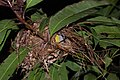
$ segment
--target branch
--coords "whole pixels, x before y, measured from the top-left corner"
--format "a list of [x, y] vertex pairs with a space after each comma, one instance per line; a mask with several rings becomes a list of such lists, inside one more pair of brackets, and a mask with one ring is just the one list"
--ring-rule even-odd
[[12, 4], [11, 4], [9, 0], [7, 0], [8, 3], [10, 7], [15, 14], [19, 21], [27, 26], [25, 26], [25, 27], [30, 30], [36, 33], [37, 37], [38, 36], [43, 40], [45, 41], [42, 35], [43, 34], [38, 31], [36, 32], [36, 30], [34, 30], [33, 25], [28, 24], [17, 12], [18, 11], [13, 10]]

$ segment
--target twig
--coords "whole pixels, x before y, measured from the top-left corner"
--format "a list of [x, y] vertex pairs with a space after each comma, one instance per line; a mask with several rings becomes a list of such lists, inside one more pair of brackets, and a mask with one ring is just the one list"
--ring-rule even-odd
[[43, 40], [45, 41], [42, 35], [43, 34], [38, 31], [37, 32], [36, 31], [35, 29], [34, 31], [33, 25], [28, 24], [24, 19], [20, 17], [20, 15], [16, 12], [18, 11], [13, 10], [12, 4], [11, 4], [9, 0], [7, 0], [8, 3], [10, 7], [15, 14], [19, 21], [27, 26], [25, 26], [25, 27], [30, 30], [34, 32], [36, 32], [36, 34], [38, 36]]

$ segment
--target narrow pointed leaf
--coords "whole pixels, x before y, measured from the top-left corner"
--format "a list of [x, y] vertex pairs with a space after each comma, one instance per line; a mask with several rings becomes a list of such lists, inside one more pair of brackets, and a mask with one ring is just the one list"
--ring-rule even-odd
[[94, 22], [98, 22], [103, 24], [104, 23], [108, 23], [111, 24], [109, 23], [114, 24], [119, 24], [120, 26], [120, 20], [114, 19], [116, 18], [111, 18], [111, 19], [103, 16], [100, 16], [86, 20], [89, 21]]
[[21, 48], [18, 54], [19, 54], [19, 58], [18, 60], [18, 56], [16, 52], [11, 53], [8, 57], [6, 60], [5, 58], [5, 60], [0, 66], [0, 80], [8, 80], [16, 69], [19, 63], [21, 63], [26, 55], [28, 51], [25, 47], [24, 49], [22, 48]]
[[[99, 37], [100, 41], [99, 39], [99, 45], [104, 48], [106, 48], [108, 46], [114, 45], [120, 47], [120, 28], [116, 26], [108, 26], [100, 25], [98, 26], [92, 27], [98, 35], [96, 36]], [[94, 33], [94, 35], [95, 35], [95, 34]]]
[[90, 10], [92, 8], [104, 5], [108, 4], [105, 2], [97, 1], [89, 0], [87, 1], [82, 1], [80, 2], [67, 7], [60, 11], [52, 17], [51, 17], [49, 25], [50, 30], [50, 34], [52, 35], [57, 31], [59, 30], [66, 25], [71, 23], [86, 16], [89, 16], [85, 14], [83, 15], [82, 11], [83, 12], [85, 13], [85, 11]]
[[50, 74], [51, 80], [61, 80], [59, 79], [58, 68], [54, 66], [53, 66], [51, 66], [50, 70]]
[[43, 0], [27, 0], [26, 5], [26, 9], [31, 7], [41, 2]]
[[1, 51], [3, 47], [5, 42], [11, 31], [12, 30], [7, 30], [0, 32], [0, 51]]
[[43, 20], [42, 18], [39, 26], [39, 30], [42, 32], [43, 32], [45, 28], [48, 24], [49, 20], [49, 18], [43, 18]]
[[74, 71], [79, 71], [81, 67], [77, 64], [76, 63], [71, 61], [67, 61], [66, 64], [67, 67]]
[[101, 48], [103, 45], [106, 49], [107, 46], [113, 46], [114, 45], [120, 47], [120, 39], [115, 40], [113, 39], [114, 40], [105, 39], [104, 40], [100, 40], [100, 44]]
[[12, 29], [17, 29], [17, 28], [14, 22], [10, 20], [4, 20], [0, 21], [0, 52], [6, 40]]

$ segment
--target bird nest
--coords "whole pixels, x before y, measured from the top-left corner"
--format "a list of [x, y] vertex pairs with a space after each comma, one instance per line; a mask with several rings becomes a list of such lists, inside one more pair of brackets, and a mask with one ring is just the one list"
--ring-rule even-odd
[[[26, 56], [24, 60], [20, 65], [20, 66], [23, 70], [24, 71], [30, 71], [33, 67], [35, 64], [39, 62], [46, 71], [50, 71], [49, 70], [48, 66], [58, 60], [68, 55], [76, 55], [74, 54], [81, 52], [79, 51], [85, 52], [86, 47], [85, 43], [84, 38], [80, 36], [74, 32], [74, 28], [72, 27], [67, 27], [57, 32], [51, 37], [50, 36], [49, 31], [47, 26], [43, 32], [43, 35], [42, 35], [44, 39], [42, 39], [38, 36], [34, 35], [34, 33], [29, 30], [21, 29], [23, 30], [19, 31], [15, 40], [16, 49], [19, 49], [21, 47], [27, 47], [29, 50], [28, 55]], [[60, 38], [60, 40], [57, 40], [57, 38]], [[36, 30], [38, 30], [37, 28]]]

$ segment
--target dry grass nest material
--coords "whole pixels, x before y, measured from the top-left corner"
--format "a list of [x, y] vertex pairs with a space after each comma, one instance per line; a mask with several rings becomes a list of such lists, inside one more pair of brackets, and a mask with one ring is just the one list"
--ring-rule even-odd
[[[68, 55], [72, 55], [81, 52], [85, 52], [86, 50], [86, 44], [83, 37], [80, 36], [74, 32], [74, 28], [72, 27], [68, 27], [61, 30], [53, 35], [51, 39], [50, 37], [48, 27], [46, 27], [43, 33], [44, 39], [44, 40], [39, 37], [35, 35], [29, 30], [22, 30], [18, 33], [16, 38], [15, 40], [16, 48], [19, 49], [21, 47], [27, 47], [29, 50], [28, 55], [27, 55], [22, 63], [21, 65], [20, 63], [20, 67], [23, 68], [24, 71], [28, 71], [32, 69], [35, 64], [39, 62], [46, 71], [49, 71], [48, 66], [53, 63], [59, 59], [60, 59]], [[56, 42], [55, 39], [56, 35], [57, 35], [60, 34], [64, 36], [63, 40], [59, 42]]]

